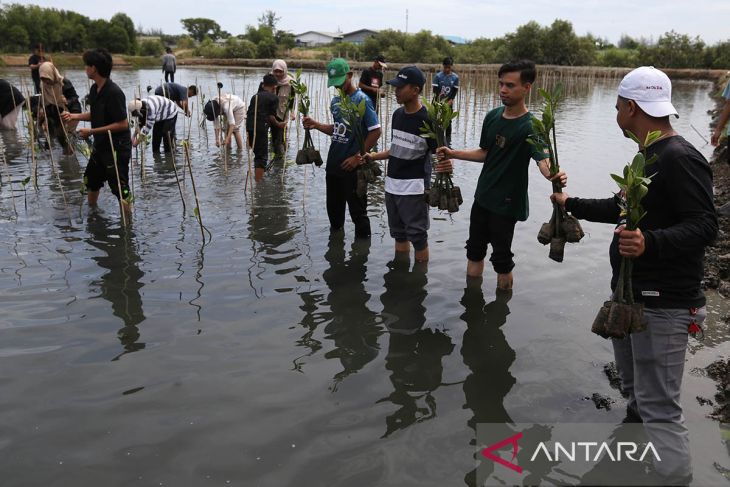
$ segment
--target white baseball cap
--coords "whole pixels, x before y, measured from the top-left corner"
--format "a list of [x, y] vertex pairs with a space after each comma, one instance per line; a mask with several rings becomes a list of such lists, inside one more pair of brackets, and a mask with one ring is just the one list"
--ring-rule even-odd
[[630, 71], [622, 80], [618, 89], [618, 95], [624, 98], [632, 100], [648, 115], [659, 118], [671, 115], [679, 116], [671, 101], [671, 82], [664, 72], [651, 66], [643, 66]]
[[134, 100], [130, 102], [129, 102], [127, 107], [130, 113], [138, 112], [141, 111], [143, 105], [141, 100], [137, 99]]

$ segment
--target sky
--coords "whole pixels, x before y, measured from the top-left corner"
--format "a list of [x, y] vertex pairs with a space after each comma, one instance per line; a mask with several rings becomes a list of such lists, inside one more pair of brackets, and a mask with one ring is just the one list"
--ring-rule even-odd
[[296, 34], [311, 30], [348, 32], [362, 28], [406, 30], [406, 8], [408, 12], [408, 33], [427, 29], [437, 34], [461, 36], [467, 39], [500, 37], [532, 19], [546, 26], [557, 18], [571, 21], [578, 35], [590, 33], [614, 43], [624, 34], [637, 38], [655, 39], [669, 30], [700, 37], [709, 45], [730, 38], [730, 0], [634, 0], [630, 2], [616, 2], [601, 0], [524, 0], [516, 2], [465, 0], [422, 0], [418, 2], [395, 2], [391, 0], [369, 0], [349, 3], [318, 0], [289, 0], [266, 2], [243, 0], [126, 0], [119, 3], [102, 0], [13, 0], [9, 2], [2, 0], [0, 5], [10, 3], [32, 4], [75, 11], [93, 18], [109, 18], [119, 10], [129, 15], [138, 26], [161, 29], [168, 34], [184, 33], [179, 19], [189, 17], [204, 17], [214, 19], [225, 30], [235, 35], [244, 32], [246, 25], [257, 23], [257, 19], [265, 9], [274, 10], [281, 18], [279, 28]]

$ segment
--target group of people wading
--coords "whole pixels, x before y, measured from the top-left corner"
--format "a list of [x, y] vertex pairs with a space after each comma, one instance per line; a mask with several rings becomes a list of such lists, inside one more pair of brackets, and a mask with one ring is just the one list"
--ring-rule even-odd
[[[520, 60], [503, 64], [497, 74], [502, 105], [486, 113], [477, 148], [453, 148], [449, 139], [442, 148], [421, 136], [420, 128], [429, 116], [421, 101], [427, 77], [417, 66], [406, 66], [383, 84], [384, 57], [378, 56], [356, 86], [348, 61], [336, 57], [325, 68], [329, 86], [338, 89], [330, 104], [332, 123], [324, 123], [310, 116], [302, 117], [303, 128], [317, 130], [331, 137], [326, 162], [326, 207], [332, 233], [344, 233], [346, 209], [354, 225], [355, 238], [369, 238], [371, 232], [367, 209], [367, 195], [357, 191], [357, 167], [381, 160], [388, 160], [384, 189], [388, 223], [397, 254], [408, 254], [412, 245], [416, 261], [428, 261], [429, 206], [424, 197], [433, 172], [452, 172], [456, 159], [482, 164], [470, 213], [466, 244], [467, 280], [481, 280], [489, 247], [499, 293], [511, 291], [515, 264], [512, 243], [516, 223], [528, 219], [528, 172], [531, 158], [542, 175], [556, 185], [565, 188], [568, 176], [563, 172], [551, 175], [548, 151], [527, 142], [533, 133], [532, 118], [525, 101], [536, 79], [536, 67], [532, 61]], [[560, 192], [551, 194], [552, 201], [577, 218], [616, 226], [609, 252], [613, 274], [610, 287], [616, 288], [621, 257], [633, 258], [633, 297], [645, 307], [646, 330], [612, 341], [623, 389], [628, 396], [627, 419], [648, 424], [670, 424], [673, 429], [649, 434], [667, 460], [656, 465], [657, 473], [669, 483], [687, 483], [691, 477], [688, 436], [679, 399], [690, 324], [702, 324], [706, 312], [702, 288], [704, 248], [715, 239], [719, 228], [713, 203], [712, 171], [704, 156], [672, 128], [670, 117], [679, 116], [671, 102], [671, 82], [665, 73], [652, 67], [640, 67], [625, 75], [618, 88], [616, 106], [618, 129], [644, 140], [649, 132], [660, 131], [662, 136], [641, 150], [658, 159], [646, 171], [651, 183], [642, 204], [648, 214], [638, 229], [628, 231], [618, 196], [588, 200]], [[35, 58], [44, 116], [49, 129], [68, 150], [68, 134], [75, 131], [84, 140], [93, 135], [93, 150], [84, 174], [89, 204], [94, 205], [105, 182], [123, 203], [129, 196], [128, 175], [132, 147], [151, 130], [153, 150], [171, 149], [178, 111], [189, 116], [188, 98], [197, 94], [197, 87], [165, 83], [147, 98], [126, 103], [124, 92], [110, 79], [113, 58], [103, 49], [94, 49], [83, 54], [87, 77], [93, 82], [88, 97], [89, 111], [82, 111], [75, 89], [50, 62]], [[229, 145], [234, 137], [239, 149], [244, 148], [240, 129], [245, 122], [249, 147], [253, 148], [257, 182], [261, 180], [269, 163], [268, 132], [271, 136], [275, 162], [286, 155], [285, 130], [293, 116], [291, 77], [283, 60], [276, 60], [247, 107], [237, 95], [220, 92], [203, 106], [206, 118], [214, 123], [217, 144]], [[381, 134], [378, 105], [385, 84], [393, 88], [399, 108], [392, 113], [390, 146], [374, 150]], [[0, 124], [13, 128], [24, 99], [20, 91], [2, 79], [0, 83]], [[435, 95], [452, 103], [459, 84], [449, 59], [433, 81]], [[359, 121], [364, 139], [364, 154], [355, 138], [353, 127], [342, 117], [342, 96], [356, 105], [365, 104], [365, 111]], [[130, 135], [128, 112], [139, 119], [139, 132]], [[82, 120], [91, 126], [76, 127]]]

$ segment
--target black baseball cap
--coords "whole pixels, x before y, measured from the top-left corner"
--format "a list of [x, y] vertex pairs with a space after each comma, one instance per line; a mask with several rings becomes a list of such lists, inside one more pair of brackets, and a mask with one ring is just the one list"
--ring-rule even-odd
[[374, 62], [375, 61], [379, 63], [381, 67], [386, 68], [387, 68], [387, 66], [384, 55], [380, 54], [374, 58]]
[[415, 66], [405, 66], [399, 71], [395, 78], [387, 81], [387, 84], [396, 87], [401, 87], [407, 84], [412, 84], [417, 86], [422, 89], [425, 83], [425, 77], [421, 70]]

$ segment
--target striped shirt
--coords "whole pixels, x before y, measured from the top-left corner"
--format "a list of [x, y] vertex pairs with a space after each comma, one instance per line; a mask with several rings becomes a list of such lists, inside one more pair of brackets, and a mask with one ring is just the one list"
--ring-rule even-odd
[[141, 130], [142, 134], [146, 135], [152, 130], [154, 123], [170, 119], [177, 116], [178, 106], [171, 100], [162, 96], [156, 95], [150, 95], [143, 101], [146, 106], [146, 124]]
[[430, 178], [431, 168], [429, 155], [435, 148], [435, 140], [423, 138], [420, 134], [420, 129], [428, 118], [427, 110], [423, 105], [419, 111], [408, 114], [402, 106], [393, 113], [392, 120], [392, 137], [389, 152], [390, 156], [385, 181], [385, 192], [396, 195], [422, 195]]

